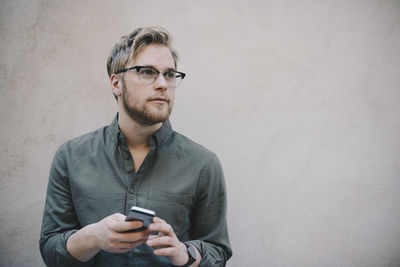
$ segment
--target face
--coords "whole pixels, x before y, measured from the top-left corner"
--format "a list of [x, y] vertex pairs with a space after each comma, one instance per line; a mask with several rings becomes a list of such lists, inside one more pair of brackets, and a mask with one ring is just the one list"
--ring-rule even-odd
[[[122, 93], [121, 97], [124, 110], [131, 118], [141, 125], [146, 126], [153, 125], [167, 120], [172, 110], [175, 92], [175, 88], [168, 87], [163, 75], [159, 75], [158, 79], [152, 84], [144, 84], [138, 77], [138, 73], [134, 70], [125, 73], [121, 82], [121, 87]], [[169, 69], [175, 69], [174, 59], [173, 58], [169, 48], [162, 45], [151, 44], [144, 48], [136, 57], [133, 64], [127, 66], [127, 67], [136, 66], [151, 66], [156, 69], [163, 72]]]

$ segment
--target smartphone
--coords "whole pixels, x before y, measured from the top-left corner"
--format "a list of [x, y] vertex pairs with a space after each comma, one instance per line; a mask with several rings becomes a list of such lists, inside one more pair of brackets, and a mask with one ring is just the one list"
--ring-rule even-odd
[[126, 217], [125, 221], [142, 221], [144, 226], [140, 228], [127, 231], [128, 232], [136, 232], [144, 230], [148, 228], [149, 224], [151, 224], [155, 215], [154, 211], [135, 206], [132, 206]]

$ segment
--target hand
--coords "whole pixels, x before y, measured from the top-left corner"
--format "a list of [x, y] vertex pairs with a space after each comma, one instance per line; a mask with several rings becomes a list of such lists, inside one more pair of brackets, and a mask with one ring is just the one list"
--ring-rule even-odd
[[189, 260], [186, 245], [179, 241], [174, 232], [172, 227], [163, 220], [154, 216], [153, 223], [149, 225], [148, 230], [150, 232], [159, 232], [158, 235], [150, 235], [146, 243], [149, 246], [153, 247], [155, 255], [162, 256], [166, 256], [170, 261], [174, 265], [182, 265], [186, 264]]
[[93, 225], [93, 233], [96, 241], [97, 247], [105, 251], [113, 253], [121, 253], [126, 252], [139, 245], [145, 242], [150, 232], [146, 230], [138, 232], [122, 233], [122, 232], [142, 227], [143, 223], [140, 221], [125, 221], [126, 216], [119, 213], [116, 213], [105, 218], [99, 222]]

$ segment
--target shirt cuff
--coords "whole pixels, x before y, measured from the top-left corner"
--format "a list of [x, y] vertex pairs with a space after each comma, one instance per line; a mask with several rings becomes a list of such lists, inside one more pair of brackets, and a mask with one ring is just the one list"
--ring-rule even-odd
[[199, 267], [210, 267], [225, 266], [227, 262], [223, 259], [218, 259], [213, 256], [212, 250], [214, 250], [209, 246], [213, 246], [212, 244], [205, 242], [201, 240], [192, 240], [190, 241], [186, 241], [185, 243], [193, 245], [199, 252], [202, 258]]
[[62, 234], [61, 242], [58, 242], [57, 247], [57, 252], [59, 256], [59, 260], [58, 264], [61, 266], [78, 266], [76, 267], [83, 266], [89, 266], [92, 264], [92, 260], [90, 260], [86, 262], [82, 262], [72, 256], [68, 251], [66, 247], [66, 244], [69, 237], [73, 234], [79, 230], [74, 229], [66, 232]]

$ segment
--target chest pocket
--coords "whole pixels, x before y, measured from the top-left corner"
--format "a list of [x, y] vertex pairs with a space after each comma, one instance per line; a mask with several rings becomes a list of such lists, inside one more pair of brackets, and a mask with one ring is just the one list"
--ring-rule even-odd
[[164, 220], [173, 227], [175, 233], [179, 238], [182, 234], [187, 232], [190, 226], [190, 218], [189, 220], [191, 205], [192, 207], [192, 196], [189, 194], [170, 192], [165, 191], [151, 188], [148, 192], [147, 204], [148, 208], [156, 212], [156, 216]]
[[120, 213], [124, 214], [125, 202], [126, 193], [106, 193], [102, 194], [98, 193], [93, 193], [77, 198], [74, 204], [79, 221], [82, 227], [83, 227], [89, 224], [97, 222], [110, 215], [116, 213]]

